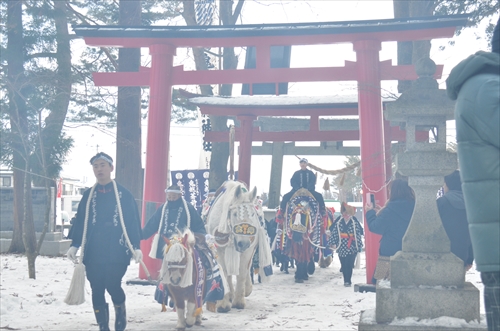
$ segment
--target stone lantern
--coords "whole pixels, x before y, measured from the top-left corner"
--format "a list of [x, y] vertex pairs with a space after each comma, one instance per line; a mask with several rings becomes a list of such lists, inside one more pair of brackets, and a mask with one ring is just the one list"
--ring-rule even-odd
[[[447, 96], [445, 90], [440, 90], [434, 76], [436, 64], [429, 57], [419, 61], [415, 67], [419, 77], [410, 89], [406, 91], [394, 102], [387, 105], [385, 112], [385, 118], [404, 127], [406, 131], [406, 150], [396, 155], [396, 163], [397, 171], [408, 178], [409, 185], [415, 190], [416, 202], [412, 218], [402, 243], [402, 250], [391, 257], [391, 281], [377, 283], [376, 294], [375, 324], [368, 323], [361, 318], [358, 330], [393, 330], [389, 324], [396, 318], [415, 317], [419, 319], [433, 319], [443, 316], [454, 317], [468, 321], [479, 320], [480, 296], [479, 290], [473, 285], [465, 281], [465, 270], [463, 261], [450, 252], [450, 243], [441, 221], [437, 207], [436, 196], [439, 189], [443, 184], [445, 176], [457, 169], [457, 155], [446, 150], [446, 120], [454, 119], [454, 103]], [[431, 133], [429, 141], [418, 142], [415, 137], [416, 131], [427, 131]], [[404, 330], [401, 325], [395, 329]], [[478, 329], [485, 330], [479, 324]]]

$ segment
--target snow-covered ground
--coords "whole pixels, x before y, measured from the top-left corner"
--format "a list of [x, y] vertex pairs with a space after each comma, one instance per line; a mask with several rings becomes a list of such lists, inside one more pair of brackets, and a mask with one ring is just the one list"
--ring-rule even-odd
[[[340, 264], [336, 256], [333, 263], [330, 267], [323, 269], [317, 267], [315, 273], [304, 284], [295, 284], [293, 277], [294, 268], [290, 274], [284, 274], [274, 267], [274, 275], [269, 283], [254, 285], [253, 292], [247, 299], [247, 307], [242, 310], [234, 309], [224, 314], [204, 311], [202, 326], [195, 326], [190, 330], [257, 330], [261, 329], [284, 330], [357, 330], [361, 311], [375, 309], [375, 293], [362, 293], [354, 292], [353, 287], [347, 288], [343, 286], [342, 275], [339, 271]], [[0, 293], [0, 329], [13, 330], [98, 330], [92, 310], [90, 294], [90, 284], [86, 283], [86, 302], [79, 306], [68, 306], [63, 301], [68, 290], [73, 271], [73, 264], [66, 257], [38, 257], [36, 261], [37, 276], [35, 280], [28, 278], [27, 263], [25, 256], [15, 255], [0, 255], [1, 265], [0, 276], [1, 280]], [[154, 299], [154, 286], [124, 285], [127, 301], [128, 330], [175, 330], [177, 315], [170, 309], [166, 312], [161, 312], [161, 307]], [[425, 323], [433, 325], [462, 327], [477, 326], [477, 323], [468, 324], [463, 320], [443, 317], [436, 321], [429, 321]], [[472, 269], [466, 274], [466, 280], [472, 283], [481, 290], [481, 325], [485, 326], [481, 284], [479, 272]], [[365, 283], [364, 253], [362, 255], [361, 268], [354, 270], [353, 283]], [[139, 265], [132, 262], [123, 281], [137, 278]], [[110, 308], [110, 326], [113, 331], [114, 319], [114, 310]], [[414, 323], [415, 318], [395, 322], [408, 325]]]

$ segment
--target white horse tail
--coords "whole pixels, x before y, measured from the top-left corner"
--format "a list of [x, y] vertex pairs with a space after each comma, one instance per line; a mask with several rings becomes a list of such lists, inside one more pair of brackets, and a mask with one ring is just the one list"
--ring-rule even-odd
[[268, 238], [266, 233], [264, 227], [260, 227], [258, 232], [259, 264], [259, 273], [262, 282], [267, 282], [270, 278], [271, 274], [266, 275], [265, 270], [265, 266], [272, 271], [272, 257]]

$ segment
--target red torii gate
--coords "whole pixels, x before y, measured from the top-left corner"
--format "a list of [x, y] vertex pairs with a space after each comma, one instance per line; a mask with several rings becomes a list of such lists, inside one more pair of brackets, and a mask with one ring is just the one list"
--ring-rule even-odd
[[[148, 47], [152, 58], [151, 68], [142, 68], [137, 72], [94, 73], [94, 83], [99, 86], [150, 86], [150, 95], [142, 222], [144, 224], [160, 201], [164, 201], [167, 176], [171, 107], [171, 89], [173, 85], [197, 85], [210, 84], [345, 81], [353, 80], [358, 82], [358, 94], [361, 152], [361, 159], [372, 160], [371, 166], [362, 168], [363, 192], [374, 192], [381, 205], [386, 202], [386, 192], [383, 188], [385, 179], [384, 136], [380, 91], [380, 80], [412, 80], [417, 78], [412, 65], [393, 66], [389, 61], [379, 61], [379, 54], [382, 42], [423, 40], [450, 37], [455, 33], [456, 27], [465, 25], [467, 21], [464, 15], [434, 17], [341, 22], [220, 26], [73, 26], [76, 35], [84, 37], [86, 44], [92, 46], [110, 46], [135, 48]], [[348, 62], [342, 67], [304, 68], [270, 68], [270, 46], [329, 44], [352, 43], [357, 58], [357, 62]], [[256, 46], [256, 69], [196, 71], [184, 71], [182, 66], [173, 67], [173, 58], [178, 47], [239, 47]], [[370, 283], [378, 254], [378, 237], [366, 230], [367, 262], [367, 282]], [[152, 277], [157, 277], [160, 264], [145, 254], [144, 260], [151, 272]], [[141, 242], [141, 249], [145, 252], [150, 252], [151, 240]], [[145, 273], [140, 269], [140, 278], [146, 279]], [[250, 133], [247, 129], [244, 134], [247, 138]]]

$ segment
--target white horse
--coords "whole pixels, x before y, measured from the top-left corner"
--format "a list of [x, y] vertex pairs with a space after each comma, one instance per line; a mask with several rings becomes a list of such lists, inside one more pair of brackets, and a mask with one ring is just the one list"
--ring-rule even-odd
[[[218, 190], [214, 201], [208, 213], [206, 227], [208, 233], [214, 236], [217, 248], [217, 259], [227, 279], [229, 287], [221, 301], [217, 302], [217, 312], [228, 312], [232, 307], [240, 309], [245, 308], [245, 298], [252, 293], [252, 284], [250, 276], [250, 269], [254, 253], [257, 247], [259, 248], [259, 272], [264, 282], [272, 272], [271, 266], [272, 260], [269, 241], [265, 230], [259, 219], [258, 208], [256, 197], [256, 187], [250, 193], [243, 182], [227, 181]], [[232, 276], [236, 276], [236, 289], [233, 285]]]

